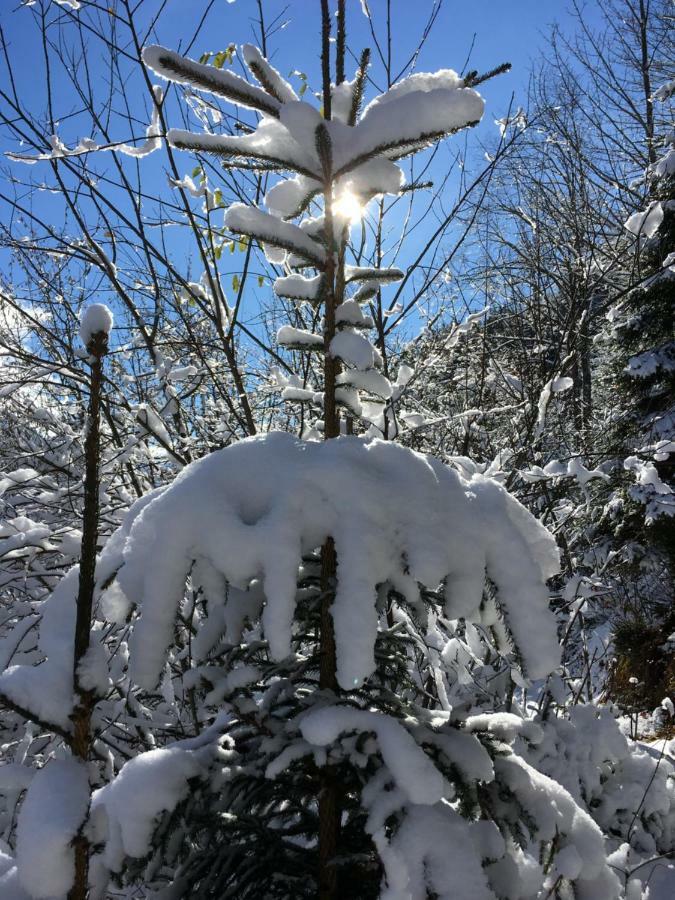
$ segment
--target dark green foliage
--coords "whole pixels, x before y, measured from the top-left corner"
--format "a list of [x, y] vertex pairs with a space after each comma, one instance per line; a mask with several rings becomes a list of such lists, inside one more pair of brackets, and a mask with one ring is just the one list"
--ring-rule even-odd
[[[266, 642], [260, 640], [257, 631], [248, 632], [240, 644], [223, 646], [213, 661], [230, 673], [249, 664], [261, 673], [254, 686], [234, 688], [213, 711], [214, 717], [223, 704], [228, 713], [224, 730], [231, 742], [232, 760], [190, 799], [182, 812], [187, 834], [177, 856], [181, 864], [176, 882], [186, 898], [315, 898], [318, 890], [318, 797], [325, 768], [305, 743], [306, 754], [295, 758], [272, 779], [266, 775], [268, 767], [287, 747], [304, 743], [297, 723], [304, 712], [335, 700], [333, 693], [318, 691], [319, 667], [317, 636], [320, 600], [318, 554], [306, 559], [298, 586], [298, 602], [293, 654], [281, 664], [268, 659]], [[361, 751], [368, 735], [353, 735], [351, 753], [329, 758], [331, 775], [340, 787], [343, 823], [338, 851], [340, 896], [373, 899], [379, 895], [382, 873], [376, 850], [365, 831], [366, 812], [361, 802], [361, 790], [377, 770], [376, 758]], [[410, 641], [404, 636], [384, 633], [376, 646], [377, 671], [365, 687], [352, 693], [340, 692], [339, 702], [380, 709], [401, 718], [413, 712], [419, 690], [409, 676]], [[396, 684], [396, 694], [386, 686]], [[361, 759], [361, 766], [354, 764], [354, 757]]]
[[675, 646], [668, 640], [675, 630], [675, 610], [661, 620], [652, 622], [641, 618], [626, 620], [616, 628], [614, 639], [616, 661], [611, 670], [608, 682], [608, 696], [623, 708], [632, 711], [650, 711], [659, 706], [663, 698], [675, 694]]
[[[608, 681], [608, 694], [624, 708], [651, 711], [674, 687], [673, 653], [666, 642], [675, 625], [673, 595], [675, 568], [675, 519], [668, 513], [675, 489], [675, 458], [672, 453], [659, 453], [659, 447], [675, 438], [675, 278], [665, 262], [675, 251], [675, 177], [670, 175], [652, 183], [651, 201], [661, 203], [665, 214], [655, 234], [641, 244], [635, 278], [637, 285], [613, 311], [613, 347], [611, 368], [618, 412], [609, 437], [618, 458], [613, 477], [613, 492], [605, 508], [601, 527], [609, 531], [611, 543], [618, 547], [619, 573], [627, 589], [620, 622], [615, 630], [616, 659]], [[662, 485], [658, 489], [639, 473], [652, 466]]]

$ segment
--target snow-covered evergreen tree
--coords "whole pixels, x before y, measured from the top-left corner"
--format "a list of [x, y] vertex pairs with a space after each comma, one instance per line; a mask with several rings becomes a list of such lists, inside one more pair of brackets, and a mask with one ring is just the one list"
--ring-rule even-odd
[[[37, 773], [27, 772], [20, 745], [0, 778], [0, 792], [21, 800], [16, 828], [13, 809], [2, 820], [13, 849], [0, 844], [0, 887], [14, 900], [62, 896], [73, 889], [77, 841], [90, 848], [90, 898], [133, 896], [236, 898], [461, 898], [465, 900], [590, 900], [638, 895], [612, 871], [630, 871], [630, 852], [670, 852], [674, 801], [669, 764], [629, 753], [612, 717], [588, 705], [564, 720], [554, 716], [567, 703], [554, 674], [541, 717], [525, 700], [531, 684], [556, 672], [560, 659], [556, 614], [549, 610], [547, 580], [559, 571], [559, 553], [552, 535], [483, 467], [461, 457], [449, 464], [383, 439], [395, 433], [399, 402], [414, 374], [404, 366], [392, 382], [380, 369], [380, 352], [367, 335], [373, 320], [370, 298], [404, 275], [397, 269], [361, 267], [349, 254], [349, 222], [372, 199], [405, 188], [399, 160], [478, 122], [484, 109], [476, 74], [462, 78], [451, 70], [410, 75], [364, 106], [368, 59], [364, 53], [353, 81], [344, 80], [344, 4], [339, 3], [336, 79], [330, 83], [330, 5], [322, 0], [322, 109], [302, 100], [256, 47], [245, 46], [240, 53], [258, 86], [231, 72], [153, 45], [143, 52], [146, 65], [162, 77], [259, 113], [256, 127], [238, 135], [170, 130], [165, 138], [173, 148], [211, 154], [226, 165], [281, 175], [260, 206], [235, 204], [224, 213], [228, 230], [260, 245], [282, 273], [273, 287], [278, 296], [312, 307], [317, 331], [281, 326], [277, 344], [317, 358], [315, 381], [278, 373], [274, 382], [291, 409], [308, 408], [303, 436], [275, 432], [241, 441], [185, 466], [173, 482], [150, 491], [135, 502], [97, 560], [92, 659], [75, 673], [62, 660], [73, 658], [77, 568], [65, 576], [42, 604], [38, 646], [24, 649], [16, 666], [0, 675], [0, 689], [50, 732]], [[95, 696], [88, 774], [66, 754], [84, 676]], [[610, 860], [602, 828], [622, 843]], [[146, 413], [145, 428], [161, 435], [161, 423]]]
[[[632, 215], [624, 225], [634, 238], [636, 262], [632, 289], [608, 311], [608, 327], [601, 340], [610, 358], [604, 377], [610, 382], [614, 401], [614, 413], [609, 437], [616, 463], [599, 533], [608, 533], [613, 558], [607, 567], [624, 587], [627, 600], [617, 632], [617, 661], [612, 678], [612, 693], [629, 707], [650, 710], [675, 690], [675, 667], [668, 639], [675, 628], [672, 596], [675, 583], [675, 471], [675, 265], [675, 144], [671, 133], [665, 137], [659, 158], [646, 172], [650, 201], [645, 209]], [[672, 82], [657, 91], [656, 100], [667, 101], [673, 94]]]
[[[574, 883], [577, 896], [618, 896], [618, 885], [605, 863], [601, 832], [567, 792], [533, 769], [512, 746], [517, 737], [537, 743], [538, 731], [513, 714], [487, 710], [467, 691], [466, 640], [495, 677], [519, 665], [523, 677], [542, 678], [559, 659], [554, 616], [547, 610], [545, 579], [557, 570], [557, 548], [548, 533], [496, 483], [477, 475], [467, 481], [442, 464], [378, 439], [395, 386], [377, 372], [378, 352], [363, 333], [371, 323], [362, 306], [382, 284], [402, 276], [397, 270], [358, 268], [346, 258], [346, 240], [352, 211], [380, 193], [400, 191], [403, 177], [396, 160], [479, 120], [484, 103], [473, 87], [451, 71], [409, 76], [360, 112], [367, 57], [352, 81], [330, 85], [327, 5], [323, 33], [323, 112], [300, 100], [255, 47], [244, 47], [243, 56], [260, 86], [154, 46], [143, 53], [154, 72], [260, 111], [258, 129], [241, 137], [172, 131], [166, 137], [174, 147], [210, 152], [237, 164], [293, 174], [267, 192], [267, 209], [237, 205], [226, 211], [226, 227], [261, 243], [286, 273], [274, 286], [278, 294], [321, 306], [323, 327], [316, 335], [284, 326], [278, 343], [324, 354], [323, 381], [313, 392], [290, 382], [283, 387], [286, 400], [313, 402], [323, 413], [303, 440], [280, 434], [248, 440], [187, 467], [172, 486], [137, 504], [99, 562], [99, 579], [108, 616], [132, 623], [130, 675], [141, 688], [154, 689], [173, 643], [175, 617], [191, 610], [196, 648], [191, 676], [202, 732], [196, 736], [136, 758], [94, 796], [89, 840], [104, 847], [93, 868], [120, 872], [127, 857], [153, 857], [145, 879], [173, 864], [174, 895], [222, 897], [452, 896], [459, 878], [467, 897], [519, 896]], [[368, 437], [341, 436], [340, 407], [373, 429]], [[153, 835], [153, 818], [162, 809], [174, 818]], [[555, 865], [563, 849], [575, 864]]]

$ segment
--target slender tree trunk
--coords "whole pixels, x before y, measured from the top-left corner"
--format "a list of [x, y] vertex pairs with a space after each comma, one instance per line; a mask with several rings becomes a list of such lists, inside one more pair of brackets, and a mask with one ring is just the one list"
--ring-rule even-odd
[[592, 349], [589, 324], [590, 314], [590, 309], [582, 319], [579, 330], [580, 351], [581, 359], [582, 397], [582, 412], [585, 443], [590, 440], [590, 429], [593, 403], [592, 388], [592, 375], [591, 360]]
[[[340, 435], [340, 418], [335, 396], [336, 380], [339, 370], [339, 361], [330, 355], [330, 343], [335, 334], [335, 311], [344, 292], [344, 250], [342, 242], [337, 253], [337, 266], [331, 252], [326, 271], [328, 286], [325, 303], [324, 332], [324, 437], [327, 441]], [[337, 870], [331, 863], [337, 852], [341, 818], [339, 786], [332, 768], [327, 766], [322, 769], [319, 802], [319, 900], [338, 900]], [[335, 635], [331, 608], [334, 601], [337, 572], [337, 558], [333, 539], [329, 537], [322, 547], [321, 564], [320, 664], [319, 689], [337, 692]], [[327, 181], [325, 195], [325, 210], [326, 230], [329, 237], [333, 234], [332, 199], [332, 183]]]
[[[337, 870], [333, 862], [338, 847], [341, 818], [340, 796], [339, 785], [333, 768], [325, 765], [321, 771], [319, 802], [319, 832], [318, 837], [319, 859], [319, 900], [339, 900]], [[320, 661], [319, 684], [320, 690], [337, 692], [338, 688], [336, 676], [336, 651], [332, 615], [330, 610], [335, 596], [335, 583], [337, 562], [333, 538], [328, 538], [322, 548], [320, 634]]]
[[[79, 679], [78, 668], [89, 647], [92, 616], [99, 517], [100, 431], [100, 410], [103, 360], [108, 348], [106, 332], [97, 332], [92, 338], [87, 348], [91, 355], [91, 375], [86, 438], [85, 443], [85, 464], [83, 530], [76, 615], [73, 668], [75, 692], [77, 697], [77, 704], [71, 717], [73, 724], [70, 746], [72, 753], [86, 765], [89, 758], [91, 747], [91, 718], [95, 700], [95, 693], [82, 687]], [[68, 895], [68, 900], [86, 900], [88, 892], [88, 878], [90, 847], [85, 835], [81, 833], [74, 839], [75, 861], [75, 874], [73, 886]]]
[[[327, 286], [324, 310], [324, 437], [327, 441], [340, 435], [340, 419], [335, 393], [339, 362], [330, 353], [330, 345], [336, 331], [336, 310], [344, 292], [344, 244], [341, 240], [338, 247], [334, 247], [333, 192], [332, 155], [329, 133], [322, 127], [316, 136], [323, 167], [325, 232], [328, 249], [325, 276]], [[324, 766], [321, 771], [318, 803], [319, 813], [318, 853], [319, 857], [319, 900], [339, 900], [337, 870], [334, 863], [338, 848], [341, 819], [341, 810], [339, 786], [333, 767]], [[337, 692], [335, 635], [331, 609], [335, 596], [337, 561], [334, 542], [330, 536], [321, 549], [321, 600], [319, 649], [320, 655], [319, 689]], [[322, 71], [324, 119], [331, 120], [330, 58], [330, 13], [328, 0], [321, 0], [322, 22]], [[341, 48], [344, 53], [344, 7], [339, 26]]]

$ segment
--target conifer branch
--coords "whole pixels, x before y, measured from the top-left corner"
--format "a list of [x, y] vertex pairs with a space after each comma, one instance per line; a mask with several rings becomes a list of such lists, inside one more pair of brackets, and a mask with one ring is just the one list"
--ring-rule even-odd
[[[167, 139], [173, 148], [207, 153], [214, 156], [225, 157], [232, 161], [232, 165], [245, 168], [247, 160], [260, 161], [261, 165], [252, 165], [247, 167], [255, 171], [284, 172], [292, 171], [313, 179], [317, 179], [317, 173], [287, 160], [246, 147], [233, 146], [223, 143], [220, 135], [200, 134], [172, 128], [167, 135]], [[231, 140], [244, 140], [234, 136]]]
[[156, 46], [149, 46], [143, 52], [143, 60], [153, 71], [169, 80], [187, 84], [242, 105], [278, 118], [280, 104], [277, 99], [269, 95], [265, 91], [250, 84], [244, 79], [228, 71], [223, 71], [187, 58], [167, 49]]
[[332, 115], [331, 102], [330, 50], [330, 25], [331, 19], [328, 0], [321, 0], [321, 17], [322, 21], [321, 38], [321, 58], [322, 80], [323, 108], [323, 115], [326, 120], [330, 120]]
[[336, 85], [342, 84], [345, 80], [345, 58], [346, 36], [346, 17], [345, 0], [338, 0], [337, 18], [336, 61]]
[[251, 60], [247, 62], [247, 66], [266, 92], [281, 103], [283, 103], [283, 99], [279, 95], [274, 85], [267, 75], [262, 66], [257, 61]]
[[400, 142], [392, 141], [381, 144], [369, 151], [351, 159], [348, 163], [336, 171], [334, 177], [337, 179], [378, 155], [385, 155], [393, 161], [401, 159], [438, 141], [452, 134], [477, 125], [480, 120], [476, 120], [448, 130], [429, 132], [412, 141], [406, 140]]
[[505, 73], [511, 70], [512, 66], [510, 62], [505, 62], [480, 76], [475, 69], [466, 75], [464, 79], [464, 86], [468, 88], [473, 88], [497, 76]]
[[348, 123], [350, 126], [354, 126], [358, 117], [362, 103], [368, 67], [370, 60], [370, 48], [365, 48], [362, 52], [355, 80], [352, 96], [352, 101]]
[[281, 103], [283, 102], [281, 98], [277, 93], [274, 86], [267, 76], [262, 67], [256, 62], [251, 61], [247, 64], [252, 73], [271, 97], [273, 97]]

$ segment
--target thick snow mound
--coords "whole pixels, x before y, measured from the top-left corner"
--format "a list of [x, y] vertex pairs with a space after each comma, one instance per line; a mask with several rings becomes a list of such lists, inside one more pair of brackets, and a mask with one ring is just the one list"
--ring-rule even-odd
[[447, 805], [443, 807], [413, 806], [392, 840], [388, 843], [384, 828], [372, 836], [384, 863], [386, 882], [380, 895], [381, 900], [405, 900], [430, 896], [426, 888], [431, 888], [438, 900], [454, 900], [460, 896], [463, 900], [496, 900], [496, 895], [489, 887], [480, 855], [464, 820]]
[[125, 764], [115, 780], [94, 793], [92, 799], [92, 824], [94, 841], [105, 844], [104, 861], [111, 871], [120, 871], [126, 855], [140, 858], [149, 852], [157, 817], [164, 811], [171, 810], [189, 793], [189, 780], [203, 772], [199, 755], [177, 746], [143, 752]]
[[384, 761], [400, 789], [404, 791], [412, 804], [434, 804], [442, 799], [445, 789], [444, 780], [440, 772], [401, 724], [393, 718], [374, 711], [362, 710], [344, 706], [328, 706], [310, 712], [302, 721], [300, 725], [303, 736], [309, 743], [320, 746], [328, 746], [344, 731], [372, 731], [376, 734]]
[[70, 716], [73, 706], [73, 639], [75, 623], [75, 605], [78, 588], [79, 566], [74, 566], [58, 584], [50, 596], [38, 605], [42, 620], [38, 643], [39, 651], [44, 658], [39, 665], [24, 664], [10, 666], [0, 674], [0, 691], [16, 704], [29, 711], [44, 723], [52, 723], [67, 731], [71, 728]]
[[87, 346], [94, 334], [102, 332], [109, 335], [113, 325], [113, 315], [109, 308], [104, 304], [94, 303], [85, 308], [81, 315], [80, 322], [80, 337], [84, 345]]
[[89, 803], [89, 785], [86, 765], [74, 759], [59, 760], [53, 759], [36, 774], [32, 781], [20, 812], [17, 831], [17, 864], [19, 881], [33, 898], [53, 898], [66, 894], [72, 886], [74, 875], [74, 850], [71, 842], [76, 835], [86, 816]]
[[[497, 483], [478, 474], [468, 481], [438, 461], [388, 442], [348, 437], [326, 442], [305, 442], [280, 432], [238, 443], [186, 467], [169, 488], [146, 505], [120, 540], [110, 541], [119, 565], [118, 582], [127, 599], [141, 607], [131, 643], [133, 675], [140, 685], [151, 687], [157, 682], [172, 640], [175, 614], [183, 596], [187, 576], [195, 560], [205, 560], [235, 588], [246, 589], [253, 578], [261, 580], [266, 598], [261, 620], [273, 657], [281, 659], [290, 653], [298, 571], [302, 555], [321, 545], [329, 535], [334, 539], [338, 558], [338, 585], [332, 611], [336, 635], [339, 683], [346, 688], [362, 683], [374, 670], [374, 646], [378, 625], [376, 586], [388, 583], [411, 602], [418, 603], [421, 584], [435, 590], [444, 586], [445, 612], [450, 618], [477, 616], [487, 575], [497, 591], [498, 602], [529, 677], [540, 678], [555, 668], [560, 659], [554, 618], [548, 609], [545, 579], [558, 570], [558, 552], [552, 536]], [[103, 570], [115, 564], [103, 556]]]

